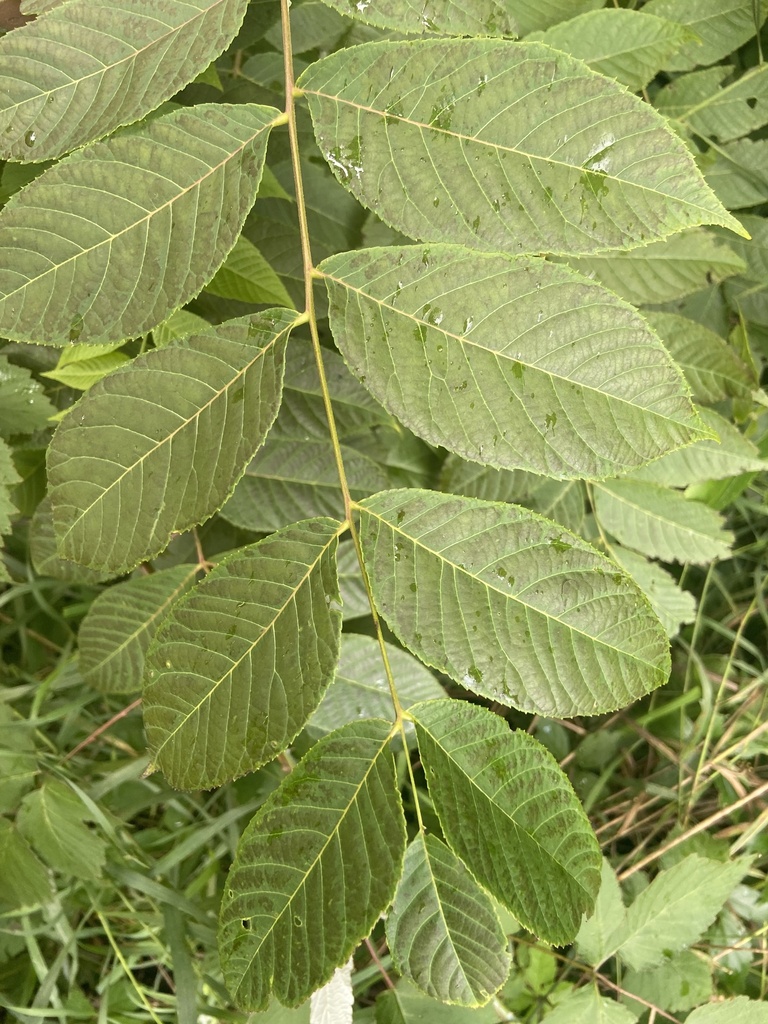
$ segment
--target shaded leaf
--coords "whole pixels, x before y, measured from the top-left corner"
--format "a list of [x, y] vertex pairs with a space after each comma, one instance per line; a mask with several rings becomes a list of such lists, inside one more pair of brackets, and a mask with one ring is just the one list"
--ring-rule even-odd
[[[14, 465], [11, 448], [0, 437], [0, 544], [3, 535], [10, 532], [12, 517], [18, 514], [18, 509], [12, 498], [13, 491], [21, 479]], [[0, 581], [9, 579], [7, 571], [2, 561], [0, 559]]]
[[697, 604], [693, 594], [679, 586], [673, 576], [659, 565], [646, 559], [643, 555], [617, 545], [611, 545], [610, 554], [625, 571], [629, 573], [646, 596], [668, 635], [671, 638], [678, 634], [681, 625], [695, 621]]
[[228, 877], [220, 917], [219, 947], [226, 983], [239, 1007], [251, 1009], [265, 1009], [271, 994], [288, 1006], [298, 1005], [333, 975], [334, 969], [347, 961], [357, 943], [367, 935], [394, 894], [405, 846], [405, 826], [391, 755], [388, 751], [390, 725], [380, 720], [351, 723], [317, 743], [261, 808], [241, 838], [234, 863]]
[[745, 138], [709, 151], [712, 159], [702, 158], [701, 164], [707, 182], [727, 209], [737, 209], [753, 206], [768, 200], [768, 139], [753, 140]]
[[[335, 49], [340, 39], [352, 26], [350, 19], [339, 15], [336, 11], [329, 9], [332, 5], [316, 0], [305, 0], [291, 11], [291, 32], [292, 52], [299, 54], [315, 49], [326, 50]], [[282, 27], [279, 15], [276, 22], [265, 34], [266, 40], [278, 50], [282, 50]], [[346, 10], [343, 14], [353, 14], [352, 10]]]
[[676, 119], [704, 137], [713, 136], [720, 142], [727, 142], [748, 134], [768, 122], [768, 65], [761, 64], [723, 84], [734, 71], [732, 66], [718, 66], [679, 77], [659, 91], [655, 99], [658, 110], [669, 118]]
[[626, 479], [618, 479], [594, 485], [596, 514], [602, 525], [625, 546], [635, 549], [652, 558], [661, 558], [667, 561], [690, 562], [703, 564], [715, 558], [729, 558], [733, 534], [724, 528], [722, 517], [702, 503], [688, 500], [677, 491], [654, 484]]
[[2, 107], [0, 111], [1, 157], [9, 159], [38, 161], [55, 157], [140, 118], [188, 84], [224, 50], [238, 32], [248, 0], [154, 0], [151, 9], [138, 0], [73, 0], [0, 39]]
[[376, 1002], [376, 1024], [498, 1024], [499, 1016], [493, 1006], [474, 1010], [461, 1006], [453, 1006], [440, 1003], [421, 992], [406, 979], [401, 979], [393, 990], [387, 990], [380, 995]]
[[143, 682], [145, 654], [160, 622], [167, 614], [172, 604], [194, 581], [199, 569], [197, 565], [184, 564], [127, 580], [102, 592], [91, 605], [78, 631], [79, 669], [85, 682], [105, 692], [122, 693], [140, 690]]
[[702, 229], [692, 229], [664, 240], [623, 253], [610, 252], [568, 261], [570, 266], [585, 275], [598, 280], [617, 294], [635, 304], [660, 303], [683, 297], [744, 271], [744, 261], [723, 240]]
[[409, 977], [426, 993], [441, 1001], [469, 1006], [485, 1005], [505, 981], [510, 967], [506, 938], [502, 931], [492, 902], [458, 858], [436, 837], [419, 833], [406, 851], [403, 871], [387, 921], [387, 941], [398, 972]]
[[667, 637], [638, 588], [618, 567], [581, 539], [532, 512], [513, 506], [418, 490], [394, 490], [371, 497], [360, 504], [362, 546], [376, 604], [399, 639], [425, 663], [438, 668], [469, 689], [507, 705], [551, 717], [598, 713], [626, 705], [666, 681], [669, 666]]
[[139, 335], [161, 323], [169, 313], [195, 295], [214, 274], [235, 242], [256, 195], [269, 131], [279, 113], [271, 106], [211, 104], [180, 109], [76, 152], [54, 165], [9, 201], [0, 214], [0, 331], [9, 338], [61, 346], [71, 341], [108, 342]]
[[343, 616], [345, 620], [371, 614], [371, 610], [354, 545], [350, 539], [339, 544], [337, 561], [338, 565], [339, 583], [340, 592], [343, 603]]
[[55, 869], [78, 878], [95, 879], [100, 876], [106, 858], [106, 843], [87, 827], [85, 821], [89, 816], [87, 809], [70, 787], [57, 779], [49, 778], [43, 783], [42, 787], [27, 795], [22, 802], [17, 819], [19, 831], [46, 862]]
[[35, 748], [29, 724], [6, 703], [0, 705], [0, 813], [8, 812], [13, 813], [17, 810], [21, 796], [30, 789], [39, 770]]
[[419, 436], [466, 458], [499, 468], [522, 468], [560, 478], [609, 475], [642, 463], [697, 436], [698, 427], [677, 368], [636, 311], [605, 290], [566, 269], [535, 258], [481, 254], [456, 246], [435, 245], [365, 250], [331, 257], [319, 266], [328, 287], [331, 328], [344, 357], [356, 375], [382, 404]]
[[644, 315], [654, 329], [661, 337], [673, 358], [683, 371], [696, 400], [707, 403], [714, 403], [730, 397], [749, 399], [753, 386], [757, 386], [747, 366], [725, 340], [701, 324], [685, 317], [663, 312], [647, 311]]
[[613, 935], [614, 950], [628, 966], [636, 970], [643, 970], [660, 964], [666, 956], [689, 946], [699, 938], [713, 921], [734, 888], [748, 869], [749, 860], [738, 860], [722, 863], [691, 854], [672, 868], [662, 871], [647, 888], [640, 893], [628, 909], [622, 927]]
[[606, 248], [629, 248], [696, 224], [715, 223], [742, 231], [705, 184], [683, 144], [648, 105], [568, 55], [541, 44], [486, 39], [368, 43], [327, 56], [304, 71], [297, 82], [308, 101], [320, 148], [340, 182], [385, 221], [415, 239], [454, 242], [493, 251], [587, 253]]
[[554, 1011], [543, 1018], [543, 1024], [634, 1024], [638, 1016], [626, 1007], [612, 999], [600, 995], [597, 987], [587, 986], [570, 994], [558, 1005]]
[[0, 817], [0, 862], [4, 866], [0, 876], [0, 908], [16, 910], [34, 907], [51, 899], [53, 895], [50, 879], [47, 871], [35, 855], [24, 838], [13, 824], [4, 817]]
[[[61, 554], [82, 564], [122, 573], [163, 550], [173, 534], [208, 519], [227, 499], [256, 449], [262, 444], [278, 410], [281, 396], [285, 346], [296, 315], [286, 310], [271, 310], [210, 328], [163, 349], [146, 353], [93, 386], [57, 429], [48, 452], [48, 468], [54, 519]], [[220, 453], [212, 465], [211, 450]]]
[[738, 476], [743, 473], [768, 471], [768, 460], [761, 459], [758, 449], [737, 427], [713, 410], [703, 408], [700, 412], [703, 421], [717, 436], [719, 440], [706, 439], [669, 454], [654, 462], [633, 472], [632, 478], [672, 487], [683, 488], [690, 484]]
[[241, 236], [223, 264], [206, 286], [206, 291], [218, 296], [250, 303], [265, 303], [294, 308], [294, 304], [277, 274], [263, 256], [256, 246], [245, 237]]
[[[707, 65], [718, 61], [749, 40], [756, 32], [759, 4], [757, 10], [751, 0], [696, 0], [695, 4], [689, 0], [650, 0], [643, 8], [644, 12], [684, 24], [694, 32], [688, 43], [679, 47], [677, 53], [667, 60], [665, 67], [675, 71], [687, 70], [698, 65]], [[759, 16], [760, 24], [764, 21], [768, 12], [764, 8]]]
[[185, 309], [178, 309], [160, 324], [152, 330], [152, 340], [157, 348], [165, 347], [175, 340], [207, 329], [211, 326], [205, 319]]
[[603, 858], [602, 863], [600, 888], [597, 897], [593, 914], [588, 918], [583, 919], [575, 941], [580, 954], [592, 966], [597, 967], [611, 954], [615, 946], [611, 944], [612, 935], [624, 920], [625, 911], [620, 888], [615, 872], [606, 858]]
[[729, 280], [723, 287], [730, 307], [745, 319], [761, 325], [768, 326], [768, 250], [768, 221], [764, 218], [750, 215], [743, 218], [753, 238], [748, 241], [736, 240], [736, 247], [747, 263], [747, 269], [745, 274]]
[[38, 505], [31, 520], [29, 535], [29, 547], [31, 564], [37, 574], [71, 582], [86, 583], [100, 583], [121, 574], [120, 573], [91, 569], [60, 557], [58, 553], [56, 536], [54, 530], [50, 496], [45, 496]]
[[[307, 724], [307, 729], [314, 735], [325, 735], [344, 724], [364, 718], [381, 718], [394, 722], [395, 715], [379, 644], [373, 637], [345, 632], [342, 637], [340, 657], [334, 680], [316, 711]], [[389, 643], [385, 645], [401, 706], [406, 710], [416, 702], [445, 697], [445, 692], [431, 673], [409, 653]]]
[[86, 390], [111, 372], [129, 361], [129, 356], [119, 351], [120, 343], [115, 343], [108, 345], [97, 345], [75, 344], [62, 350], [55, 370], [42, 373], [41, 375], [77, 390]]
[[645, 8], [641, 11], [618, 9], [592, 11], [553, 26], [536, 38], [548, 45], [566, 52], [584, 61], [597, 72], [617, 80], [635, 92], [645, 87], [661, 69], [667, 67], [669, 60], [692, 35], [690, 30], [672, 20], [646, 13]]
[[583, 913], [592, 911], [600, 882], [600, 852], [589, 822], [568, 780], [546, 748], [524, 731], [512, 732], [504, 720], [482, 708], [450, 699], [416, 705], [409, 711], [416, 725], [419, 750], [432, 798], [447, 842], [476, 878], [530, 930], [551, 944], [563, 945], [574, 939]]
[[622, 1002], [639, 1015], [647, 1008], [648, 1003], [667, 1011], [685, 1011], [708, 1001], [713, 992], [712, 970], [705, 959], [691, 951], [686, 950], [666, 959], [657, 967], [649, 970], [639, 971], [628, 970], [622, 977], [622, 988], [628, 993], [639, 997], [646, 1002], [634, 1000], [622, 992]]
[[32, 433], [50, 425], [47, 419], [55, 413], [55, 408], [44, 394], [41, 384], [33, 378], [29, 369], [11, 363], [5, 356], [0, 355], [0, 436], [7, 439], [13, 435]]
[[144, 721], [152, 760], [174, 787], [184, 789], [209, 788], [253, 770], [271, 760], [293, 740], [317, 706], [337, 667], [341, 626], [334, 556], [340, 524], [324, 518], [298, 523], [222, 559], [203, 581], [177, 601], [160, 627], [146, 656], [146, 682], [143, 701]]

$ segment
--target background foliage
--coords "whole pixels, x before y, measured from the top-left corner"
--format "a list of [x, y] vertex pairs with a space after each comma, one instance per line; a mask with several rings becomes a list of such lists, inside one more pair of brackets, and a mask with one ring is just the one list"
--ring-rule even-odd
[[0, 1005], [10, 1019], [71, 1021], [466, 1022], [765, 1024], [766, 964], [766, 433], [768, 125], [765, 10], [759, 0], [557, 0], [301, 1], [250, 0], [22, 0], [18, 27], [0, 37], [0, 531], [6, 543], [0, 568]]

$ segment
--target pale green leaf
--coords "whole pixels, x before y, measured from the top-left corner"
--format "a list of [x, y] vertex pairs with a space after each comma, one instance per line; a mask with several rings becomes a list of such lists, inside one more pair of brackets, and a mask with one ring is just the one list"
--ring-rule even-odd
[[768, 13], [764, 5], [756, 4], [751, 0], [651, 0], [643, 8], [644, 12], [684, 24], [695, 34], [686, 45], [681, 45], [676, 54], [666, 61], [665, 68], [676, 71], [687, 70], [698, 65], [707, 65], [718, 61], [749, 40]]
[[617, 294], [635, 304], [660, 303], [683, 297], [742, 272], [745, 268], [744, 261], [721, 239], [702, 229], [692, 229], [663, 240], [623, 253], [610, 252], [583, 258], [568, 260], [569, 265], [586, 276], [596, 279]]
[[[316, 711], [306, 726], [312, 735], [324, 735], [344, 724], [364, 718], [381, 718], [394, 722], [395, 716], [390, 691], [378, 642], [372, 637], [345, 632], [342, 637], [341, 654], [334, 680]], [[388, 643], [385, 646], [401, 706], [406, 710], [417, 702], [445, 697], [445, 692], [434, 677], [420, 662], [407, 652]]]
[[106, 590], [96, 598], [82, 622], [78, 635], [80, 672], [85, 682], [105, 692], [124, 693], [140, 690], [143, 682], [145, 654], [158, 626], [176, 599], [191, 586], [199, 569], [197, 565], [184, 564], [127, 580]]
[[687, 1018], [687, 1024], [744, 1024], [768, 1024], [768, 1005], [748, 999], [745, 995], [732, 999], [726, 999], [709, 1005], [698, 1007]]
[[228, 46], [242, 23], [248, 0], [154, 0], [150, 8], [139, 0], [73, 0], [0, 39], [0, 51], [2, 106], [0, 110], [1, 156], [6, 159], [37, 161], [55, 157], [141, 118], [190, 82]]
[[613, 937], [614, 950], [628, 966], [638, 971], [653, 967], [661, 963], [666, 955], [686, 948], [699, 939], [715, 918], [734, 888], [748, 870], [749, 860], [738, 860], [722, 863], [691, 854], [672, 868], [662, 871], [647, 888], [640, 893], [628, 909], [623, 925]]
[[12, 363], [4, 356], [0, 355], [0, 437], [7, 438], [19, 434], [28, 434], [49, 426], [48, 419], [56, 410], [44, 393], [41, 384], [32, 377], [30, 370]]
[[648, 560], [642, 555], [618, 545], [611, 545], [610, 554], [625, 571], [629, 573], [646, 596], [670, 638], [678, 634], [681, 625], [695, 621], [697, 604], [694, 596], [688, 591], [681, 588], [671, 574], [657, 564]]
[[701, 324], [687, 318], [673, 314], [653, 311], [647, 311], [644, 315], [663, 341], [673, 358], [683, 371], [696, 400], [707, 403], [714, 403], [730, 397], [744, 399], [750, 399], [752, 388], [758, 385], [752, 377], [748, 368], [731, 346], [722, 338]]
[[761, 458], [759, 450], [737, 427], [713, 410], [701, 409], [700, 414], [705, 425], [716, 434], [719, 439], [706, 439], [669, 454], [654, 462], [633, 472], [632, 478], [671, 487], [683, 488], [691, 484], [737, 476], [743, 473], [762, 472], [768, 470], [768, 461]]
[[394, 989], [383, 992], [376, 1000], [375, 1024], [499, 1024], [499, 1015], [493, 1006], [471, 1010], [467, 1007], [447, 1005], [438, 1002], [420, 991], [406, 979], [401, 979]]
[[363, 551], [378, 608], [400, 640], [424, 662], [439, 669], [474, 692], [522, 710], [552, 717], [602, 713], [628, 704], [666, 681], [669, 669], [667, 637], [639, 589], [624, 572], [580, 538], [532, 512], [515, 506], [418, 490], [394, 490], [370, 498], [360, 504]]
[[702, 503], [688, 500], [677, 491], [654, 484], [626, 479], [620, 479], [594, 484], [595, 512], [602, 526], [622, 544], [650, 557], [673, 561], [703, 564], [715, 558], [729, 558], [733, 535], [724, 528], [722, 517]]
[[[147, 353], [93, 386], [58, 427], [48, 452], [48, 469], [55, 526], [61, 555], [86, 565], [122, 573], [164, 550], [173, 534], [204, 521], [223, 505], [274, 421], [280, 403], [285, 347], [295, 314], [275, 309], [218, 325], [165, 348]], [[212, 450], [219, 456], [211, 463]]]
[[0, 708], [0, 813], [16, 812], [21, 796], [30, 789], [39, 770], [30, 724], [11, 708], [10, 703], [1, 703]]
[[86, 567], [60, 557], [58, 553], [56, 537], [54, 530], [50, 497], [46, 496], [38, 504], [31, 521], [29, 533], [30, 558], [35, 572], [40, 575], [70, 582], [87, 583], [97, 583], [105, 581], [120, 574], [116, 572], [100, 571]]
[[319, 266], [328, 287], [331, 330], [350, 368], [381, 403], [419, 436], [468, 459], [499, 468], [522, 468], [559, 478], [611, 475], [645, 462], [694, 438], [699, 431], [679, 370], [636, 311], [602, 288], [569, 270], [538, 259], [479, 253], [457, 246], [434, 245], [373, 249], [331, 257]]
[[579, 953], [590, 964], [596, 967], [602, 963], [615, 947], [611, 945], [611, 937], [624, 920], [625, 911], [620, 888], [615, 872], [606, 858], [603, 857], [600, 886], [593, 914], [588, 918], [584, 918], [575, 940]]
[[669, 60], [692, 35], [683, 25], [647, 13], [645, 7], [641, 12], [625, 9], [613, 9], [592, 11], [553, 26], [537, 38], [548, 45], [566, 52], [586, 62], [594, 70], [617, 80], [635, 92], [645, 87], [661, 69], [667, 67]]
[[401, 878], [387, 920], [388, 945], [398, 971], [413, 980], [424, 992], [441, 1001], [469, 1006], [485, 1005], [506, 980], [510, 965], [506, 939], [502, 931], [492, 902], [458, 858], [436, 837], [419, 833], [407, 849]]
[[335, 556], [339, 524], [328, 519], [313, 519], [298, 523], [223, 558], [203, 581], [177, 601], [159, 628], [146, 658], [143, 712], [151, 758], [174, 787], [185, 789], [209, 788], [253, 770], [273, 759], [295, 738], [317, 706], [337, 667], [341, 626]]
[[210, 104], [180, 109], [72, 154], [53, 166], [10, 200], [0, 215], [0, 332], [12, 339], [62, 346], [70, 341], [110, 342], [141, 334], [161, 323], [170, 312], [194, 296], [213, 275], [235, 243], [256, 194], [269, 131], [279, 114], [274, 108], [255, 105]]
[[503, 719], [482, 708], [452, 699], [419, 704], [409, 710], [416, 726], [421, 761], [425, 769], [431, 797], [448, 844], [478, 880], [530, 930], [549, 943], [563, 945], [573, 940], [584, 912], [592, 911], [600, 882], [600, 851], [590, 824], [564, 773], [547, 749], [524, 731], [512, 732]]
[[[639, 971], [628, 970], [622, 976], [622, 989], [645, 1001], [634, 1000], [622, 992], [622, 1002], [638, 1014], [644, 1012], [648, 1003], [667, 1011], [685, 1011], [708, 1001], [713, 992], [712, 969], [707, 960], [689, 950], [684, 950], [666, 959], [658, 966], [649, 970]], [[735, 1020], [732, 1024], [741, 1024]]]
[[371, 615], [371, 610], [354, 545], [350, 539], [339, 544], [337, 560], [340, 592], [343, 604], [343, 616], [344, 620]]
[[13, 824], [4, 817], [0, 817], [0, 863], [2, 867], [0, 874], [0, 910], [31, 908], [49, 901], [53, 895], [49, 874], [33, 852], [26, 841]]
[[56, 870], [85, 879], [97, 879], [100, 875], [106, 858], [106, 842], [86, 826], [85, 821], [90, 815], [83, 803], [68, 785], [56, 779], [50, 778], [43, 783], [42, 787], [27, 795], [22, 802], [17, 818], [19, 831], [43, 859]]
[[719, 66], [681, 76], [667, 85], [656, 95], [655, 102], [658, 110], [669, 118], [675, 119], [704, 137], [713, 136], [720, 142], [727, 142], [748, 134], [768, 122], [768, 65], [761, 64], [723, 84], [735, 70], [730, 66]]
[[120, 343], [106, 345], [97, 345], [77, 344], [68, 346], [62, 350], [57, 365], [54, 370], [42, 373], [41, 375], [77, 390], [85, 391], [115, 369], [129, 361], [129, 356], [119, 351]]
[[768, 220], [762, 217], [748, 215], [743, 218], [752, 237], [749, 241], [735, 240], [735, 247], [745, 259], [747, 266], [746, 274], [729, 280], [723, 287], [729, 304], [740, 316], [757, 324], [768, 326]]
[[523, 34], [525, 21], [518, 22], [517, 7], [523, 20], [532, 17], [528, 9], [534, 5], [524, 0], [475, 0], [469, 4], [456, 0], [430, 0], [429, 4], [421, 0], [323, 0], [329, 7], [371, 25], [413, 35], [433, 33], [461, 36], [515, 36]]
[[637, 1019], [637, 1015], [621, 1004], [612, 999], [600, 995], [597, 987], [587, 986], [566, 996], [553, 1012], [542, 1018], [542, 1024], [633, 1024]]
[[754, 206], [768, 200], [768, 139], [753, 140], [745, 138], [712, 150], [700, 161], [707, 182], [727, 209], [737, 209]]
[[716, 223], [744, 233], [706, 185], [685, 146], [649, 105], [568, 55], [541, 44], [486, 39], [368, 43], [327, 56], [307, 69], [297, 81], [309, 104], [320, 148], [340, 182], [387, 223], [415, 238], [459, 243], [490, 251], [588, 253], [607, 248], [630, 248], [697, 224]]
[[164, 348], [173, 341], [208, 328], [210, 324], [203, 318], [184, 309], [179, 309], [175, 311], [152, 331], [152, 340], [157, 348]]
[[317, 743], [262, 807], [241, 838], [234, 863], [228, 877], [220, 917], [219, 946], [225, 980], [237, 1004], [246, 1009], [265, 1009], [272, 993], [285, 1005], [296, 1006], [333, 975], [335, 968], [346, 962], [358, 942], [367, 935], [392, 898], [400, 873], [405, 844], [405, 828], [392, 757], [387, 748], [391, 726], [381, 720], [351, 723]]
[[241, 236], [223, 264], [206, 286], [206, 291], [218, 296], [250, 303], [265, 303], [294, 308], [294, 304], [277, 274], [263, 256], [256, 246], [245, 237]]

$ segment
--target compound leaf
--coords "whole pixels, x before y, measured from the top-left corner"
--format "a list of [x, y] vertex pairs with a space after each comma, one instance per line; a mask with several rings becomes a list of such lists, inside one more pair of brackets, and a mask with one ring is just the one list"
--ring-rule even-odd
[[443, 1002], [472, 1006], [485, 1005], [506, 980], [510, 965], [506, 939], [491, 901], [457, 857], [436, 837], [419, 833], [406, 852], [403, 871], [387, 921], [387, 939], [392, 956], [399, 972], [409, 977], [426, 993]]
[[666, 681], [669, 663], [667, 636], [633, 580], [586, 542], [540, 516], [521, 507], [420, 490], [390, 490], [360, 503], [362, 545], [376, 604], [399, 639], [424, 662], [439, 669], [473, 691], [507, 705], [551, 717], [594, 714], [624, 706]]
[[617, 479], [593, 485], [595, 497], [595, 512], [602, 526], [626, 546], [635, 549], [652, 558], [702, 564], [719, 557], [729, 557], [733, 534], [724, 529], [722, 517], [701, 502], [688, 500], [678, 491], [655, 484], [637, 480]]
[[3, 95], [0, 110], [0, 158], [41, 161], [59, 156], [122, 125], [136, 121], [187, 85], [227, 47], [241, 26], [248, 0], [153, 0], [151, 7], [139, 0], [73, 0], [0, 39], [0, 91]]
[[328, 287], [331, 329], [350, 368], [383, 405], [422, 438], [474, 461], [500, 468], [522, 468], [560, 478], [610, 475], [643, 463], [694, 438], [700, 431], [678, 369], [636, 310], [582, 276], [539, 259], [477, 253], [459, 246], [436, 245], [372, 249], [330, 257], [319, 266]]
[[591, 912], [599, 889], [601, 864], [600, 850], [587, 818], [568, 780], [548, 750], [524, 731], [511, 732], [505, 720], [481, 708], [449, 699], [416, 705], [409, 712], [415, 723], [420, 754], [434, 804], [447, 842], [475, 876], [524, 926], [548, 942], [560, 945], [573, 941], [583, 914]]
[[271, 993], [285, 1005], [296, 1006], [333, 975], [335, 969], [347, 961], [357, 943], [367, 935], [392, 898], [400, 872], [405, 845], [405, 826], [392, 757], [387, 748], [391, 726], [377, 719], [349, 724], [318, 742], [261, 808], [241, 838], [235, 861], [229, 874], [220, 916], [219, 946], [226, 984], [239, 1006], [255, 1010], [266, 1009]]
[[340, 524], [328, 519], [312, 519], [293, 525], [222, 559], [206, 578], [172, 607], [147, 653], [143, 713], [152, 760], [163, 772], [171, 785], [181, 789], [209, 788], [253, 770], [274, 758], [294, 739], [318, 704], [334, 674], [338, 660], [341, 625], [335, 555]]
[[491, 251], [587, 254], [605, 248], [631, 248], [697, 224], [715, 223], [745, 234], [706, 185], [684, 145], [649, 105], [572, 57], [542, 44], [486, 39], [365, 43], [327, 56], [305, 70], [298, 82], [309, 104], [318, 144], [341, 184], [384, 220], [412, 238], [459, 243]]
[[210, 104], [177, 110], [78, 151], [48, 169], [9, 201], [0, 214], [0, 333], [12, 339], [60, 346], [72, 341], [109, 342], [139, 335], [160, 324], [168, 314], [198, 293], [233, 247], [256, 196], [269, 132], [279, 112], [270, 106]]
[[143, 682], [145, 655], [158, 626], [174, 602], [194, 581], [199, 569], [197, 565], [184, 564], [121, 582], [106, 590], [95, 599], [83, 621], [78, 634], [79, 668], [85, 682], [105, 692], [120, 693], [140, 690]]
[[[271, 310], [222, 324], [142, 356], [93, 386], [57, 428], [47, 455], [54, 523], [62, 557], [120, 574], [164, 550], [172, 534], [204, 521], [221, 507], [275, 419], [281, 398], [285, 346], [296, 315], [287, 310]], [[212, 464], [211, 451], [219, 453]]]

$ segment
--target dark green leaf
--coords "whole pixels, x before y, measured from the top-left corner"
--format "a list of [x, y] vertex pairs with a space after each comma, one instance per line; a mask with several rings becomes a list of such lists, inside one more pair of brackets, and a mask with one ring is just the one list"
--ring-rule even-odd
[[587, 818], [568, 781], [549, 751], [524, 731], [511, 732], [505, 720], [479, 707], [446, 699], [417, 705], [409, 711], [416, 725], [419, 750], [433, 800], [447, 842], [475, 876], [527, 928], [548, 942], [560, 945], [573, 941], [583, 914], [592, 912], [600, 883], [601, 858], [599, 848]]
[[242, 837], [228, 880], [220, 916], [219, 944], [225, 979], [239, 1007], [265, 1010], [272, 993], [285, 1005], [296, 1006], [331, 977], [336, 967], [346, 962], [358, 942], [369, 933], [380, 913], [390, 904], [400, 872], [405, 845], [405, 828], [392, 758], [387, 748], [391, 725], [382, 721], [370, 720], [348, 725], [318, 742], [258, 813]]
[[162, 623], [147, 654], [143, 712], [152, 760], [176, 789], [209, 788], [253, 770], [273, 759], [293, 740], [317, 706], [337, 667], [341, 627], [335, 555], [340, 524], [324, 518], [298, 523], [225, 557], [200, 584], [178, 601]]

